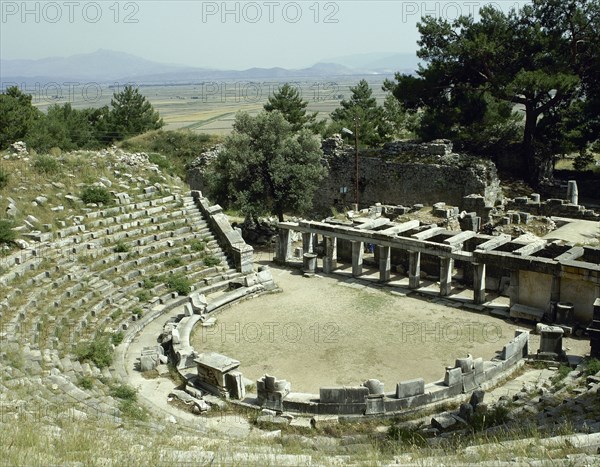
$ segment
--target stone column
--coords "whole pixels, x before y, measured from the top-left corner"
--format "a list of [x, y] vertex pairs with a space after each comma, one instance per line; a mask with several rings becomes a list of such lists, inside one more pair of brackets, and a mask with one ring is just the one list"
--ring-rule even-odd
[[319, 237], [317, 233], [315, 233], [313, 234], [312, 245], [312, 252], [315, 252], [315, 249], [318, 247], [319, 243]]
[[303, 250], [303, 254], [306, 253], [312, 253], [313, 251], [313, 234], [309, 232], [304, 232], [303, 234], [302, 232]]
[[550, 303], [551, 309], [551, 322], [556, 322], [556, 307], [560, 300], [560, 290], [561, 282], [560, 273], [552, 275], [551, 290], [550, 298], [551, 304]]
[[332, 273], [337, 267], [337, 237], [330, 237], [324, 236], [325, 254], [323, 260], [323, 272], [327, 274]]
[[362, 241], [352, 241], [352, 275], [355, 277], [359, 277], [362, 273], [363, 257], [363, 253], [364, 245]]
[[510, 270], [510, 284], [509, 291], [510, 305], [511, 307], [519, 303], [519, 270]]
[[303, 269], [304, 275], [310, 276], [314, 275], [316, 271], [317, 255], [313, 253], [303, 253]]
[[420, 285], [420, 257], [421, 253], [414, 251], [408, 251], [409, 255], [409, 288], [414, 289], [418, 288]]
[[567, 199], [569, 203], [577, 205], [578, 203], [578, 189], [577, 182], [574, 180], [569, 180], [568, 182], [567, 195]]
[[291, 255], [292, 244], [291, 235], [291, 231], [287, 229], [280, 228], [278, 237], [277, 242], [277, 251], [275, 256], [274, 261], [281, 264], [285, 264]]
[[388, 282], [391, 277], [391, 248], [387, 246], [378, 246], [379, 254], [379, 264], [380, 282]]
[[453, 259], [450, 258], [440, 257], [440, 296], [446, 296], [450, 295], [452, 287], [452, 283]]
[[486, 300], [485, 286], [486, 265], [483, 263], [472, 263], [474, 275], [473, 280], [474, 300], [475, 304], [483, 304]]
[[553, 274], [552, 278], [551, 287], [551, 294], [550, 299], [552, 302], [556, 302], [556, 303], [560, 301], [560, 295], [561, 279], [560, 274]]

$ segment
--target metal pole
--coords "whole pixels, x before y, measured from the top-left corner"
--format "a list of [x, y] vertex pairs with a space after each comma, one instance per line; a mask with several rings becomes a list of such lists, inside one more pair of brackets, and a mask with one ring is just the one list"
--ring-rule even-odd
[[359, 120], [355, 119], [355, 155], [356, 189], [356, 206], [357, 212], [359, 209], [359, 163], [358, 140], [358, 121]]

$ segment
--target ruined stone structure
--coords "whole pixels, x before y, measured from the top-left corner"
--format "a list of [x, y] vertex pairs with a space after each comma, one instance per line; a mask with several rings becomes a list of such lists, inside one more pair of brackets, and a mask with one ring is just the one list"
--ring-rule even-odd
[[[393, 270], [400, 268], [407, 272], [411, 290], [420, 286], [422, 268], [426, 268], [428, 273], [439, 278], [441, 297], [452, 293], [452, 279], [454, 268], [461, 268], [466, 282], [472, 283], [474, 304], [485, 303], [487, 283], [499, 284], [507, 281], [510, 300], [510, 316], [536, 321], [557, 321], [556, 306], [568, 301], [572, 307], [572, 316], [563, 320], [563, 324], [574, 320], [584, 327], [591, 321], [594, 300], [600, 296], [600, 249], [549, 243], [545, 240], [513, 239], [508, 235], [492, 236], [468, 231], [456, 232], [432, 225], [421, 225], [417, 220], [401, 223], [392, 222], [386, 217], [355, 219], [356, 223], [331, 220], [320, 222], [305, 221], [280, 223], [276, 260], [283, 264], [292, 257], [291, 231], [302, 232], [304, 253], [312, 253], [319, 242], [322, 246], [322, 269], [327, 274], [336, 269], [338, 259], [352, 263], [352, 275], [359, 277], [363, 270], [363, 254], [366, 243], [375, 247], [375, 259], [379, 266], [381, 283], [389, 281]], [[316, 260], [305, 265], [316, 267]]]
[[[492, 162], [453, 153], [451, 141], [439, 140], [428, 143], [393, 142], [376, 151], [370, 150], [361, 151], [359, 158], [359, 197], [361, 206], [368, 206], [377, 202], [388, 204], [408, 204], [419, 203], [432, 204], [443, 200], [452, 205], [459, 206], [463, 197], [473, 193], [483, 195], [487, 204], [493, 205], [502, 196], [495, 166]], [[354, 158], [354, 148], [345, 145], [339, 134], [322, 142], [324, 154], [323, 162], [329, 169], [329, 175], [321, 182], [320, 187], [314, 197], [314, 209], [320, 212], [330, 212], [331, 206], [343, 207], [354, 203], [356, 182]], [[193, 190], [204, 190], [204, 173], [218, 154], [219, 148], [214, 148], [200, 156], [187, 172], [187, 181]]]
[[[378, 152], [362, 151], [359, 156], [359, 191], [360, 206], [368, 206], [380, 202], [384, 204], [412, 204], [417, 203], [432, 204], [444, 200], [451, 205], [459, 206], [463, 197], [473, 193], [482, 195], [488, 204], [493, 205], [502, 196], [495, 166], [490, 162], [463, 155], [452, 153], [452, 144], [445, 140], [421, 144], [401, 142], [388, 143]], [[329, 168], [329, 175], [322, 183], [314, 198], [314, 206], [318, 211], [329, 212], [330, 206], [348, 206], [355, 201], [356, 172], [354, 165], [354, 149], [342, 145], [339, 139], [324, 141], [325, 162]]]

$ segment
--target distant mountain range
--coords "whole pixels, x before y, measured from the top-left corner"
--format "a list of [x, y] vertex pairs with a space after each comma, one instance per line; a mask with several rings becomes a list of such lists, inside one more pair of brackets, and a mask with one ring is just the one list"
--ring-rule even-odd
[[103, 83], [120, 82], [134, 82], [138, 84], [174, 84], [217, 79], [269, 79], [308, 78], [379, 74], [390, 74], [398, 71], [410, 73], [416, 69], [418, 60], [415, 54], [401, 54], [381, 53], [352, 55], [330, 59], [307, 68], [298, 69], [272, 68], [252, 68], [245, 70], [221, 70], [159, 63], [121, 52], [101, 49], [96, 52], [65, 57], [54, 57], [35, 60], [12, 60], [0, 59], [0, 80], [3, 86], [7, 83], [24, 83], [58, 81], [62, 82], [75, 81], [91, 81]]

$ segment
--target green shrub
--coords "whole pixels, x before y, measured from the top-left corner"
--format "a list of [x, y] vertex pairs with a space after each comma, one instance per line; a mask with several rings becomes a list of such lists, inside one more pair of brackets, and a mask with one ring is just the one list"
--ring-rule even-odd
[[89, 376], [83, 376], [78, 379], [78, 384], [81, 388], [89, 390], [93, 388], [94, 382], [93, 378]]
[[203, 263], [208, 267], [219, 265], [221, 262], [222, 261], [214, 256], [210, 255], [203, 258]]
[[173, 275], [168, 278], [165, 283], [170, 290], [177, 292], [180, 296], [188, 295], [191, 291], [191, 284], [188, 278], [182, 275], [178, 274], [179, 275]]
[[148, 412], [142, 407], [137, 404], [136, 401], [126, 400], [122, 400], [119, 404], [119, 408], [124, 416], [130, 419], [141, 421], [148, 421]]
[[594, 155], [591, 153], [586, 151], [582, 151], [579, 155], [574, 158], [573, 165], [574, 169], [578, 171], [582, 171], [586, 169], [590, 164], [594, 163], [595, 159]]
[[118, 309], [113, 312], [112, 312], [110, 316], [113, 321], [117, 320], [122, 314], [122, 310]]
[[594, 375], [600, 371], [600, 360], [593, 358], [587, 362], [587, 363], [585, 371], [586, 375], [591, 376], [589, 375]]
[[123, 341], [125, 334], [123, 331], [118, 331], [120, 332], [113, 333], [111, 336], [111, 340], [113, 344], [113, 345], [117, 346], [118, 345]]
[[137, 293], [136, 296], [140, 302], [145, 302], [149, 300], [151, 298], [149, 292], [145, 291], [147, 290], [142, 290]]
[[556, 384], [562, 380], [568, 375], [571, 370], [571, 368], [567, 365], [560, 365], [556, 374], [551, 377], [550, 380], [553, 384]]
[[193, 251], [201, 252], [205, 250], [206, 246], [206, 243], [202, 241], [198, 240], [192, 240], [194, 241], [190, 242], [190, 246]]
[[[152, 185], [160, 184], [164, 182], [164, 180], [162, 176], [158, 174], [152, 173], [148, 178], [148, 182]], [[160, 187], [159, 191], [162, 191], [162, 187]]]
[[125, 416], [132, 419], [143, 421], [147, 420], [148, 416], [147, 411], [142, 407], [137, 404], [137, 390], [125, 384], [113, 387], [111, 390], [111, 395], [116, 398], [120, 399], [119, 408], [123, 414]]
[[13, 243], [17, 237], [17, 233], [13, 229], [14, 226], [12, 221], [7, 219], [0, 219], [0, 244], [4, 243], [5, 244]]
[[151, 289], [156, 286], [156, 281], [151, 277], [152, 278], [147, 278], [143, 280], [142, 285], [143, 288], [146, 289]]
[[121, 384], [113, 387], [110, 392], [111, 396], [124, 400], [135, 401], [137, 400], [137, 390], [125, 384]]
[[93, 186], [86, 186], [83, 190], [80, 197], [84, 203], [109, 204], [111, 203], [113, 199], [111, 194], [107, 189], [103, 187]]
[[131, 247], [127, 244], [121, 241], [118, 241], [115, 246], [113, 250], [117, 253], [124, 253], [129, 251]]
[[49, 155], [38, 155], [34, 161], [33, 165], [35, 169], [39, 172], [43, 174], [49, 175], [58, 173], [60, 170], [60, 164], [57, 158]]
[[0, 189], [1, 189], [5, 188], [8, 184], [9, 178], [9, 173], [3, 169], [1, 167], [0, 170]]
[[75, 347], [75, 357], [81, 362], [90, 361], [94, 363], [99, 368], [109, 367], [113, 360], [113, 350], [109, 336], [105, 335], [101, 335], [93, 341], [82, 342]]
[[174, 257], [169, 259], [164, 263], [166, 267], [173, 268], [183, 265], [183, 260], [179, 257]]
[[139, 319], [143, 314], [143, 309], [139, 307], [135, 307], [131, 312], [133, 316], [134, 315], [138, 317]]
[[157, 153], [149, 153], [148, 158], [149, 162], [155, 164], [160, 168], [162, 172], [167, 173], [173, 173], [173, 165], [169, 159], [162, 155]]

